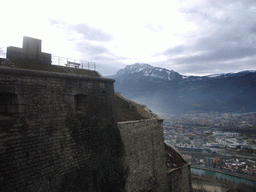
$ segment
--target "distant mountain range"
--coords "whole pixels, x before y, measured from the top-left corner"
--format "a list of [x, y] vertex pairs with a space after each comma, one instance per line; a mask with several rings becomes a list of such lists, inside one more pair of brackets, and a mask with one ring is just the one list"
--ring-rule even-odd
[[108, 78], [112, 78], [116, 80], [115, 85], [115, 91], [133, 100], [146, 105], [149, 108], [156, 112], [162, 113], [179, 114], [183, 113], [200, 112], [249, 112], [256, 111], [256, 71], [244, 71], [237, 73], [232, 73], [204, 76], [184, 76], [175, 71], [157, 67], [153, 67], [147, 64], [136, 63], [136, 64], [127, 66], [123, 69], [119, 70], [116, 75], [108, 76]]

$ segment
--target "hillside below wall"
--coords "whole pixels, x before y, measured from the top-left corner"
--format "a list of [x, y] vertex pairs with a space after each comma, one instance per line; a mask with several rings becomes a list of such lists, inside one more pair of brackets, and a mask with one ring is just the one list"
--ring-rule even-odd
[[158, 119], [147, 119], [149, 120], [144, 120], [124, 122], [119, 122], [118, 125], [125, 149], [125, 163], [129, 168], [129, 173], [128, 177], [126, 181], [126, 187], [127, 191], [155, 191], [163, 192], [168, 191], [166, 162], [165, 161], [164, 141], [163, 134], [162, 120]]
[[168, 179], [168, 186], [170, 187], [170, 191], [175, 192], [181, 192], [179, 191], [186, 192], [190, 192], [191, 190], [191, 175], [190, 166], [183, 157], [183, 155], [176, 149], [171, 145], [165, 142], [165, 152], [167, 169]]
[[141, 104], [133, 101], [125, 97], [119, 93], [116, 93], [114, 99], [115, 106], [116, 113], [115, 111], [115, 116], [118, 122], [129, 121], [139, 120], [144, 119], [160, 119], [160, 118], [144, 105]]
[[181, 167], [173, 169], [168, 171], [168, 179], [169, 183], [168, 186], [170, 187], [170, 191], [175, 192], [190, 192], [191, 190], [191, 176], [190, 165], [188, 164], [186, 164]]

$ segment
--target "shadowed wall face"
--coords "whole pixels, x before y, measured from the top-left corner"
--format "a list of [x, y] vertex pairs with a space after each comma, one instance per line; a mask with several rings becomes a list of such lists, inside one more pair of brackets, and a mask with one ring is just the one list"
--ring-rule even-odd
[[[125, 190], [138, 191], [166, 191], [167, 180], [163, 140], [162, 120], [152, 119], [124, 122], [116, 124], [115, 119], [114, 95], [113, 81], [102, 78], [74, 76], [68, 75], [50, 75], [44, 72], [36, 72], [13, 69], [13, 73], [8, 69], [8, 74], [0, 71], [0, 92], [18, 96], [18, 102], [23, 109], [17, 118], [9, 115], [0, 115], [0, 138], [1, 142], [0, 167], [0, 176], [1, 182], [0, 191], [80, 191], [121, 191]], [[140, 114], [133, 114], [139, 119]]]
[[[73, 174], [77, 179], [80, 174], [83, 178], [87, 178], [88, 182], [80, 182], [83, 183], [98, 183], [84, 189], [96, 188], [99, 184], [105, 187], [107, 179], [111, 179], [110, 176], [115, 175], [112, 183], [122, 189], [125, 184], [125, 167], [122, 162], [123, 148], [122, 141], [117, 129], [112, 120], [112, 98], [114, 94], [113, 86], [113, 82], [98, 78], [71, 78], [69, 75], [56, 78], [53, 76], [46, 76], [39, 72], [20, 73], [16, 72], [12, 75], [11, 74], [0, 73], [0, 98], [6, 102], [1, 102], [0, 127], [0, 139], [1, 143], [0, 150], [0, 178], [1, 180], [0, 191], [54, 191], [63, 189], [64, 184], [73, 182], [67, 182], [66, 178], [71, 179]], [[16, 105], [21, 105], [25, 109], [17, 116], [13, 116], [7, 106]], [[75, 95], [83, 96], [81, 102], [86, 104], [80, 109], [75, 108]], [[36, 76], [37, 73], [42, 75]], [[122, 180], [115, 178], [123, 178]], [[81, 188], [85, 187], [81, 184]]]
[[88, 159], [78, 167], [75, 168], [65, 174], [62, 180], [60, 191], [66, 192], [73, 191], [80, 189], [84, 191], [97, 191], [101, 192], [108, 191], [122, 191], [124, 190], [128, 173], [128, 168], [125, 164], [124, 159], [124, 147], [120, 133], [118, 128], [111, 124], [109, 124], [101, 129], [95, 129], [102, 123], [100, 118], [95, 117], [88, 117], [85, 113], [78, 112], [74, 113], [69, 113], [67, 116], [66, 123], [67, 127], [71, 130], [72, 136], [81, 150], [80, 153], [84, 153], [85, 149], [89, 155]]
[[0, 191], [53, 192], [59, 191], [64, 192], [80, 191], [101, 192], [148, 191], [169, 191], [164, 153], [164, 144], [162, 120], [144, 106], [115, 95], [113, 86], [114, 80], [104, 78], [96, 72], [49, 65], [44, 64], [51, 64], [51, 54], [41, 53], [41, 40], [24, 37], [23, 48], [7, 47], [7, 57], [14, 62], [0, 60], [0, 175]]
[[11, 93], [7, 93], [3, 92], [1, 93], [0, 94], [0, 114], [3, 115], [12, 116], [19, 113], [18, 106], [18, 100], [17, 95]]

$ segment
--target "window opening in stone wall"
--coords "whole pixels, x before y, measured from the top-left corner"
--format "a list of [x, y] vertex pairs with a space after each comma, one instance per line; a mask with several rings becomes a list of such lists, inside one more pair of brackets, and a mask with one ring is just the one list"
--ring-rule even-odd
[[1, 93], [0, 94], [0, 115], [13, 116], [15, 116], [19, 114], [19, 113], [18, 96], [16, 94], [3, 92]]
[[88, 104], [86, 95], [82, 94], [76, 94], [74, 100], [75, 98], [75, 109], [79, 111], [87, 111], [87, 106]]

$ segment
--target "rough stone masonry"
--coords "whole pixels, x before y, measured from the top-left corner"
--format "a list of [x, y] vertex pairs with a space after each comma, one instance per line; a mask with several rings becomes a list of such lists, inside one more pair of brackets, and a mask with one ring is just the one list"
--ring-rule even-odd
[[[16, 58], [12, 61], [5, 60], [0, 68], [0, 191], [24, 191], [28, 192], [41, 191], [93, 191], [97, 192], [112, 191], [171, 191], [167, 177], [162, 121], [155, 115], [147, 115], [148, 112], [138, 105], [122, 99], [115, 94], [113, 85], [114, 80], [101, 77], [98, 73], [81, 69], [73, 69], [66, 67], [48, 65], [32, 57], [25, 58]], [[120, 118], [121, 113], [126, 114]]]

